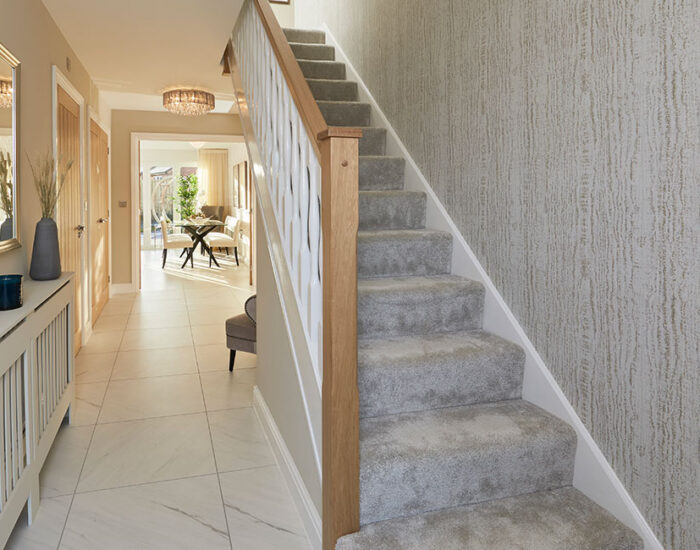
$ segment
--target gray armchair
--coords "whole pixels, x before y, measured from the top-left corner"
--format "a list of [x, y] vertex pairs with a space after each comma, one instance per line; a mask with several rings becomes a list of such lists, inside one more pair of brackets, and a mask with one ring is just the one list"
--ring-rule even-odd
[[212, 219], [220, 221], [223, 221], [224, 206], [203, 205], [201, 209], [203, 215]]
[[233, 372], [236, 351], [238, 350], [256, 354], [256, 295], [254, 295], [245, 302], [245, 313], [236, 316], [228, 319], [226, 323], [227, 347], [230, 351], [229, 366], [229, 371]]

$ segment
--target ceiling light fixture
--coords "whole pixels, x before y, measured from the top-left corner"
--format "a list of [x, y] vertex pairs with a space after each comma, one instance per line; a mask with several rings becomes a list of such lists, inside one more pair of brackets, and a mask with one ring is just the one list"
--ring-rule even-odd
[[192, 89], [173, 89], [163, 93], [163, 106], [169, 111], [178, 115], [191, 116], [199, 116], [211, 111], [215, 108], [215, 98], [213, 94], [202, 90]]
[[13, 100], [13, 96], [12, 81], [0, 79], [0, 108], [11, 108]]

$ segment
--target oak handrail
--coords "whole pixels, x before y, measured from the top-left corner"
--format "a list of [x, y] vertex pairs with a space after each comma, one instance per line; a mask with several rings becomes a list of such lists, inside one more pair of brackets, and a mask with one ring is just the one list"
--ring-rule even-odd
[[[334, 550], [338, 537], [359, 530], [359, 400], [357, 380], [357, 236], [359, 217], [359, 138], [363, 137], [361, 128], [328, 126], [321, 112], [295, 56], [267, 0], [248, 0], [255, 8], [278, 66], [286, 84], [311, 148], [315, 154], [321, 174], [320, 202], [322, 245], [322, 389], [322, 452], [323, 550]], [[265, 185], [268, 167], [264, 166], [257, 139], [269, 142], [265, 136], [256, 136], [241, 74], [240, 55], [229, 43], [222, 59], [222, 70], [231, 73], [245, 137], [258, 185]], [[288, 146], [280, 142], [273, 157], [289, 152]], [[253, 104], [257, 110], [260, 94], [253, 84]], [[262, 206], [265, 193], [258, 193]], [[254, 59], [257, 49], [248, 54]], [[268, 211], [261, 206], [263, 216]], [[251, 4], [243, 4], [247, 11]]]

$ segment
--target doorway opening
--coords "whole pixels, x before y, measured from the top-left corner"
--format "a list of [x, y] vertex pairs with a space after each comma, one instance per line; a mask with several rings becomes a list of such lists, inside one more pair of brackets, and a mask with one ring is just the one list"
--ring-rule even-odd
[[[199, 280], [237, 286], [246, 281], [249, 288], [254, 285], [254, 192], [246, 148], [240, 136], [204, 136], [200, 135], [176, 136], [157, 134], [142, 135], [132, 134], [136, 163], [132, 166], [136, 195], [131, 202], [138, 205], [134, 220], [134, 247], [138, 254], [138, 278], [140, 289], [146, 284], [157, 284], [159, 277]], [[144, 270], [159, 270], [145, 279]]]

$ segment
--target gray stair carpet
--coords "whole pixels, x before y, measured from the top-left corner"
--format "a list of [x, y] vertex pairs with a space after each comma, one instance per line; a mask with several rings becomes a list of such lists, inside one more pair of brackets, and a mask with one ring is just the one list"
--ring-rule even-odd
[[360, 531], [338, 539], [337, 550], [639, 550], [644, 546], [637, 535], [572, 487], [577, 435], [568, 424], [521, 398], [525, 355], [520, 347], [482, 330], [484, 289], [480, 283], [452, 274], [452, 235], [426, 227], [426, 194], [404, 189], [405, 158], [386, 156], [386, 130], [373, 124], [371, 104], [360, 102], [357, 83], [346, 80], [346, 66], [337, 60], [334, 48], [325, 44], [324, 32], [286, 29], [285, 34], [328, 125], [361, 127], [364, 132], [359, 144], [358, 324], [358, 379], [360, 406]]

